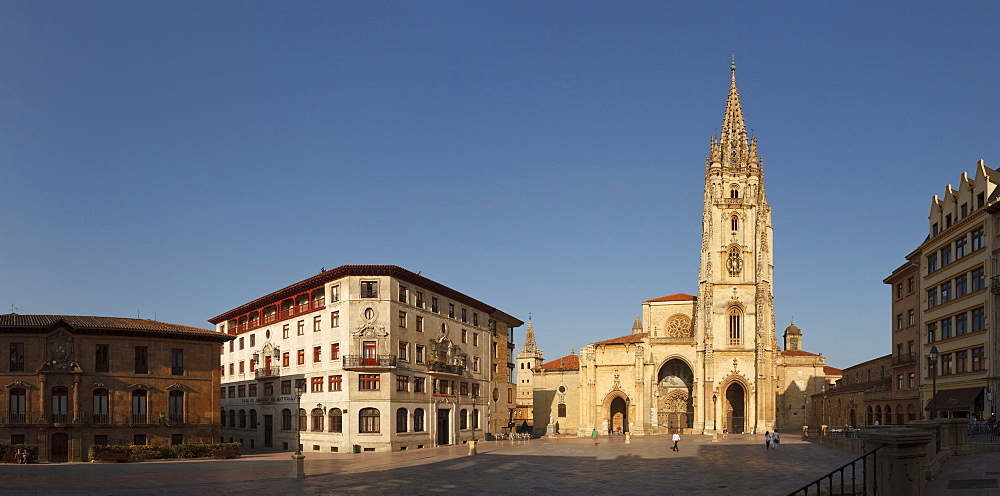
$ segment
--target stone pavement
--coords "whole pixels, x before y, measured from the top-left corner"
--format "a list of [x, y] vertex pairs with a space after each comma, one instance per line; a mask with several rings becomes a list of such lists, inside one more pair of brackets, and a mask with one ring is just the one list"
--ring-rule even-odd
[[1000, 453], [983, 454], [954, 457], [947, 461], [938, 477], [925, 485], [925, 496], [965, 495], [972, 496], [1000, 496]]
[[0, 494], [99, 495], [280, 494], [354, 495], [359, 494], [555, 494], [654, 494], [670, 495], [737, 494], [741, 496], [786, 494], [856, 457], [851, 454], [786, 436], [779, 450], [766, 451], [759, 436], [731, 436], [714, 444], [708, 436], [685, 436], [677, 453], [670, 451], [668, 436], [635, 437], [629, 445], [620, 438], [602, 438], [595, 448], [589, 439], [570, 438], [479, 443], [479, 456], [467, 457], [468, 446], [453, 446], [392, 453], [306, 453], [305, 478], [295, 479], [289, 453], [248, 454], [240, 459], [99, 464], [86, 463], [15, 465], [0, 465]]

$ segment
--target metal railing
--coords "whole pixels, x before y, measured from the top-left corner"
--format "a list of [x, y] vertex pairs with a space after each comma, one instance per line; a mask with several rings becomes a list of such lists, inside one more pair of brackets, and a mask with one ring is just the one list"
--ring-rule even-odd
[[[829, 473], [795, 491], [791, 492], [788, 496], [807, 496], [811, 494], [819, 495], [823, 494], [852, 495], [877, 495], [877, 459], [876, 452], [884, 446], [879, 446]], [[839, 483], [835, 486], [835, 480], [839, 479]], [[850, 468], [850, 474], [848, 479], [847, 472]], [[815, 488], [815, 493], [811, 493], [812, 488]], [[860, 473], [858, 473], [858, 465], [860, 465]], [[869, 462], [872, 466], [869, 471]], [[860, 478], [860, 488], [858, 484]]]
[[970, 424], [968, 434], [968, 441], [976, 443], [1000, 443], [1000, 423], [993, 421], [979, 422]]
[[343, 355], [342, 360], [342, 367], [346, 369], [349, 368], [364, 368], [369, 367], [374, 368], [395, 367], [397, 360], [396, 355], [379, 355], [373, 358], [360, 355]]
[[[861, 495], [878, 495], [877, 482], [877, 459], [876, 452], [884, 446], [880, 446], [868, 452], [795, 491], [791, 492], [789, 496], [816, 494]], [[815, 487], [815, 493], [809, 492]], [[869, 471], [869, 462], [872, 466]], [[857, 471], [860, 464], [860, 473]], [[870, 481], [867, 475], [871, 474]], [[836, 486], [835, 479], [839, 481]], [[848, 468], [850, 473], [848, 478]]]
[[280, 376], [280, 367], [273, 366], [269, 367], [257, 368], [255, 371], [255, 378], [260, 379]]
[[19, 426], [42, 426], [54, 424], [64, 424], [93, 426], [110, 425], [142, 425], [157, 424], [162, 425], [199, 424], [208, 423], [211, 419], [195, 415], [167, 412], [132, 413], [116, 414], [88, 412], [58, 412], [36, 411], [18, 412], [0, 411], [0, 426], [6, 427]]
[[909, 352], [898, 355], [893, 356], [893, 364], [894, 366], [912, 363], [915, 363], [916, 359], [916, 352]]

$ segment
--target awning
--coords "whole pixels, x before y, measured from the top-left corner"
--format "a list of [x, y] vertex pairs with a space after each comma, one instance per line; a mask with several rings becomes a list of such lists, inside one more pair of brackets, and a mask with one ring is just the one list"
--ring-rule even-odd
[[938, 391], [936, 397], [929, 402], [924, 410], [929, 411], [933, 411], [936, 398], [938, 411], [972, 411], [974, 406], [975, 401], [984, 391], [984, 387], [967, 388]]

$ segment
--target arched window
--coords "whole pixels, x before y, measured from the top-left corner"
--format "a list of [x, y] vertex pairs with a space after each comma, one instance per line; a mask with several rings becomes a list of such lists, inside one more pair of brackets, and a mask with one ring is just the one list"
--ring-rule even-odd
[[63, 423], [68, 422], [68, 388], [64, 386], [57, 386], [52, 388], [52, 401], [51, 405], [52, 417], [52, 422], [57, 423]]
[[290, 431], [292, 428], [292, 414], [290, 409], [282, 409], [282, 420], [281, 429], [285, 431]]
[[413, 417], [413, 432], [423, 432], [425, 428], [424, 427], [425, 418], [424, 415], [424, 411], [421, 407], [414, 410]]
[[131, 423], [136, 424], [143, 424], [148, 423], [147, 416], [148, 411], [147, 408], [147, 391], [141, 389], [137, 389], [132, 391], [132, 398]]
[[324, 414], [321, 408], [315, 408], [311, 411], [312, 423], [312, 432], [322, 432], [324, 427], [323, 425], [324, 421]]
[[298, 431], [306, 431], [308, 427], [308, 419], [306, 410], [299, 408], [299, 414]]
[[403, 433], [407, 432], [408, 417], [408, 413], [406, 408], [399, 408], [396, 413], [396, 433]]
[[241, 409], [238, 413], [239, 421], [239, 427], [242, 428], [246, 428], [247, 426], [247, 415], [245, 410]]
[[737, 214], [733, 214], [731, 218], [731, 230], [734, 231], [738, 231], [739, 225], [739, 218]]
[[460, 412], [460, 429], [468, 429], [468, 413], [466, 409], [462, 409]]
[[236, 411], [234, 409], [230, 409], [229, 412], [229, 423], [231, 428], [233, 428], [237, 427], [236, 415]]
[[168, 406], [169, 410], [169, 423], [184, 423], [184, 395], [183, 391], [177, 390], [172, 390], [169, 394], [169, 402]]
[[380, 433], [380, 414], [377, 408], [364, 408], [359, 411], [359, 431], [362, 433]]
[[737, 307], [733, 307], [728, 311], [729, 331], [729, 346], [737, 346], [742, 344], [742, 311]]
[[22, 388], [12, 388], [9, 393], [9, 415], [8, 422], [15, 424], [22, 424], [26, 422], [26, 389]]
[[471, 413], [471, 420], [472, 428], [479, 428], [479, 410], [477, 409], [473, 409]]
[[249, 428], [254, 429], [258, 428], [257, 427], [257, 413], [255, 409], [251, 409], [249, 413]]
[[221, 427], [226, 427], [227, 425], [227, 417], [225, 409], [221, 409], [220, 412], [220, 419]]
[[343, 431], [342, 412], [339, 408], [334, 408], [329, 411], [329, 432], [340, 433]]
[[107, 389], [98, 388], [93, 391], [93, 402], [92, 421], [96, 424], [106, 424], [110, 422], [109, 413], [109, 393]]
[[738, 199], [739, 197], [739, 189], [737, 185], [731, 185], [730, 197], [733, 199]]

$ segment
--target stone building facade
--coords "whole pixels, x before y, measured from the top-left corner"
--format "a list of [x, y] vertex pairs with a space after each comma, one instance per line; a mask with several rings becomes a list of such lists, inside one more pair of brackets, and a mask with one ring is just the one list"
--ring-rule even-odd
[[892, 355], [887, 355], [843, 369], [842, 377], [823, 391], [812, 396], [811, 428], [818, 429], [824, 425], [834, 428], [854, 428], [876, 424], [885, 425], [909, 422], [917, 419], [918, 412], [912, 410], [905, 412], [897, 412], [891, 397], [892, 376]]
[[396, 266], [344, 265], [290, 285], [210, 319], [220, 333], [237, 337], [222, 350], [223, 437], [257, 449], [294, 450], [298, 434], [303, 452], [394, 451], [461, 443], [509, 428], [512, 421], [516, 394], [511, 353], [514, 328], [523, 322], [484, 303], [436, 282]]
[[920, 309], [921, 282], [919, 261], [921, 256], [919, 250], [907, 256], [908, 260], [882, 281], [890, 287], [891, 310], [892, 362], [892, 374], [888, 402], [896, 416], [892, 423], [900, 424], [912, 419], [921, 419], [922, 405], [919, 394], [920, 380], [920, 370], [918, 363], [920, 349], [922, 322], [922, 313]]
[[212, 443], [219, 439], [219, 362], [218, 345], [234, 338], [208, 330], [141, 319], [106, 317], [0, 314], [0, 349], [9, 350], [9, 357], [0, 379], [6, 391], [6, 406], [0, 416], [0, 442], [38, 444], [41, 461], [60, 462], [85, 460], [90, 445], [125, 444], [154, 445]]

